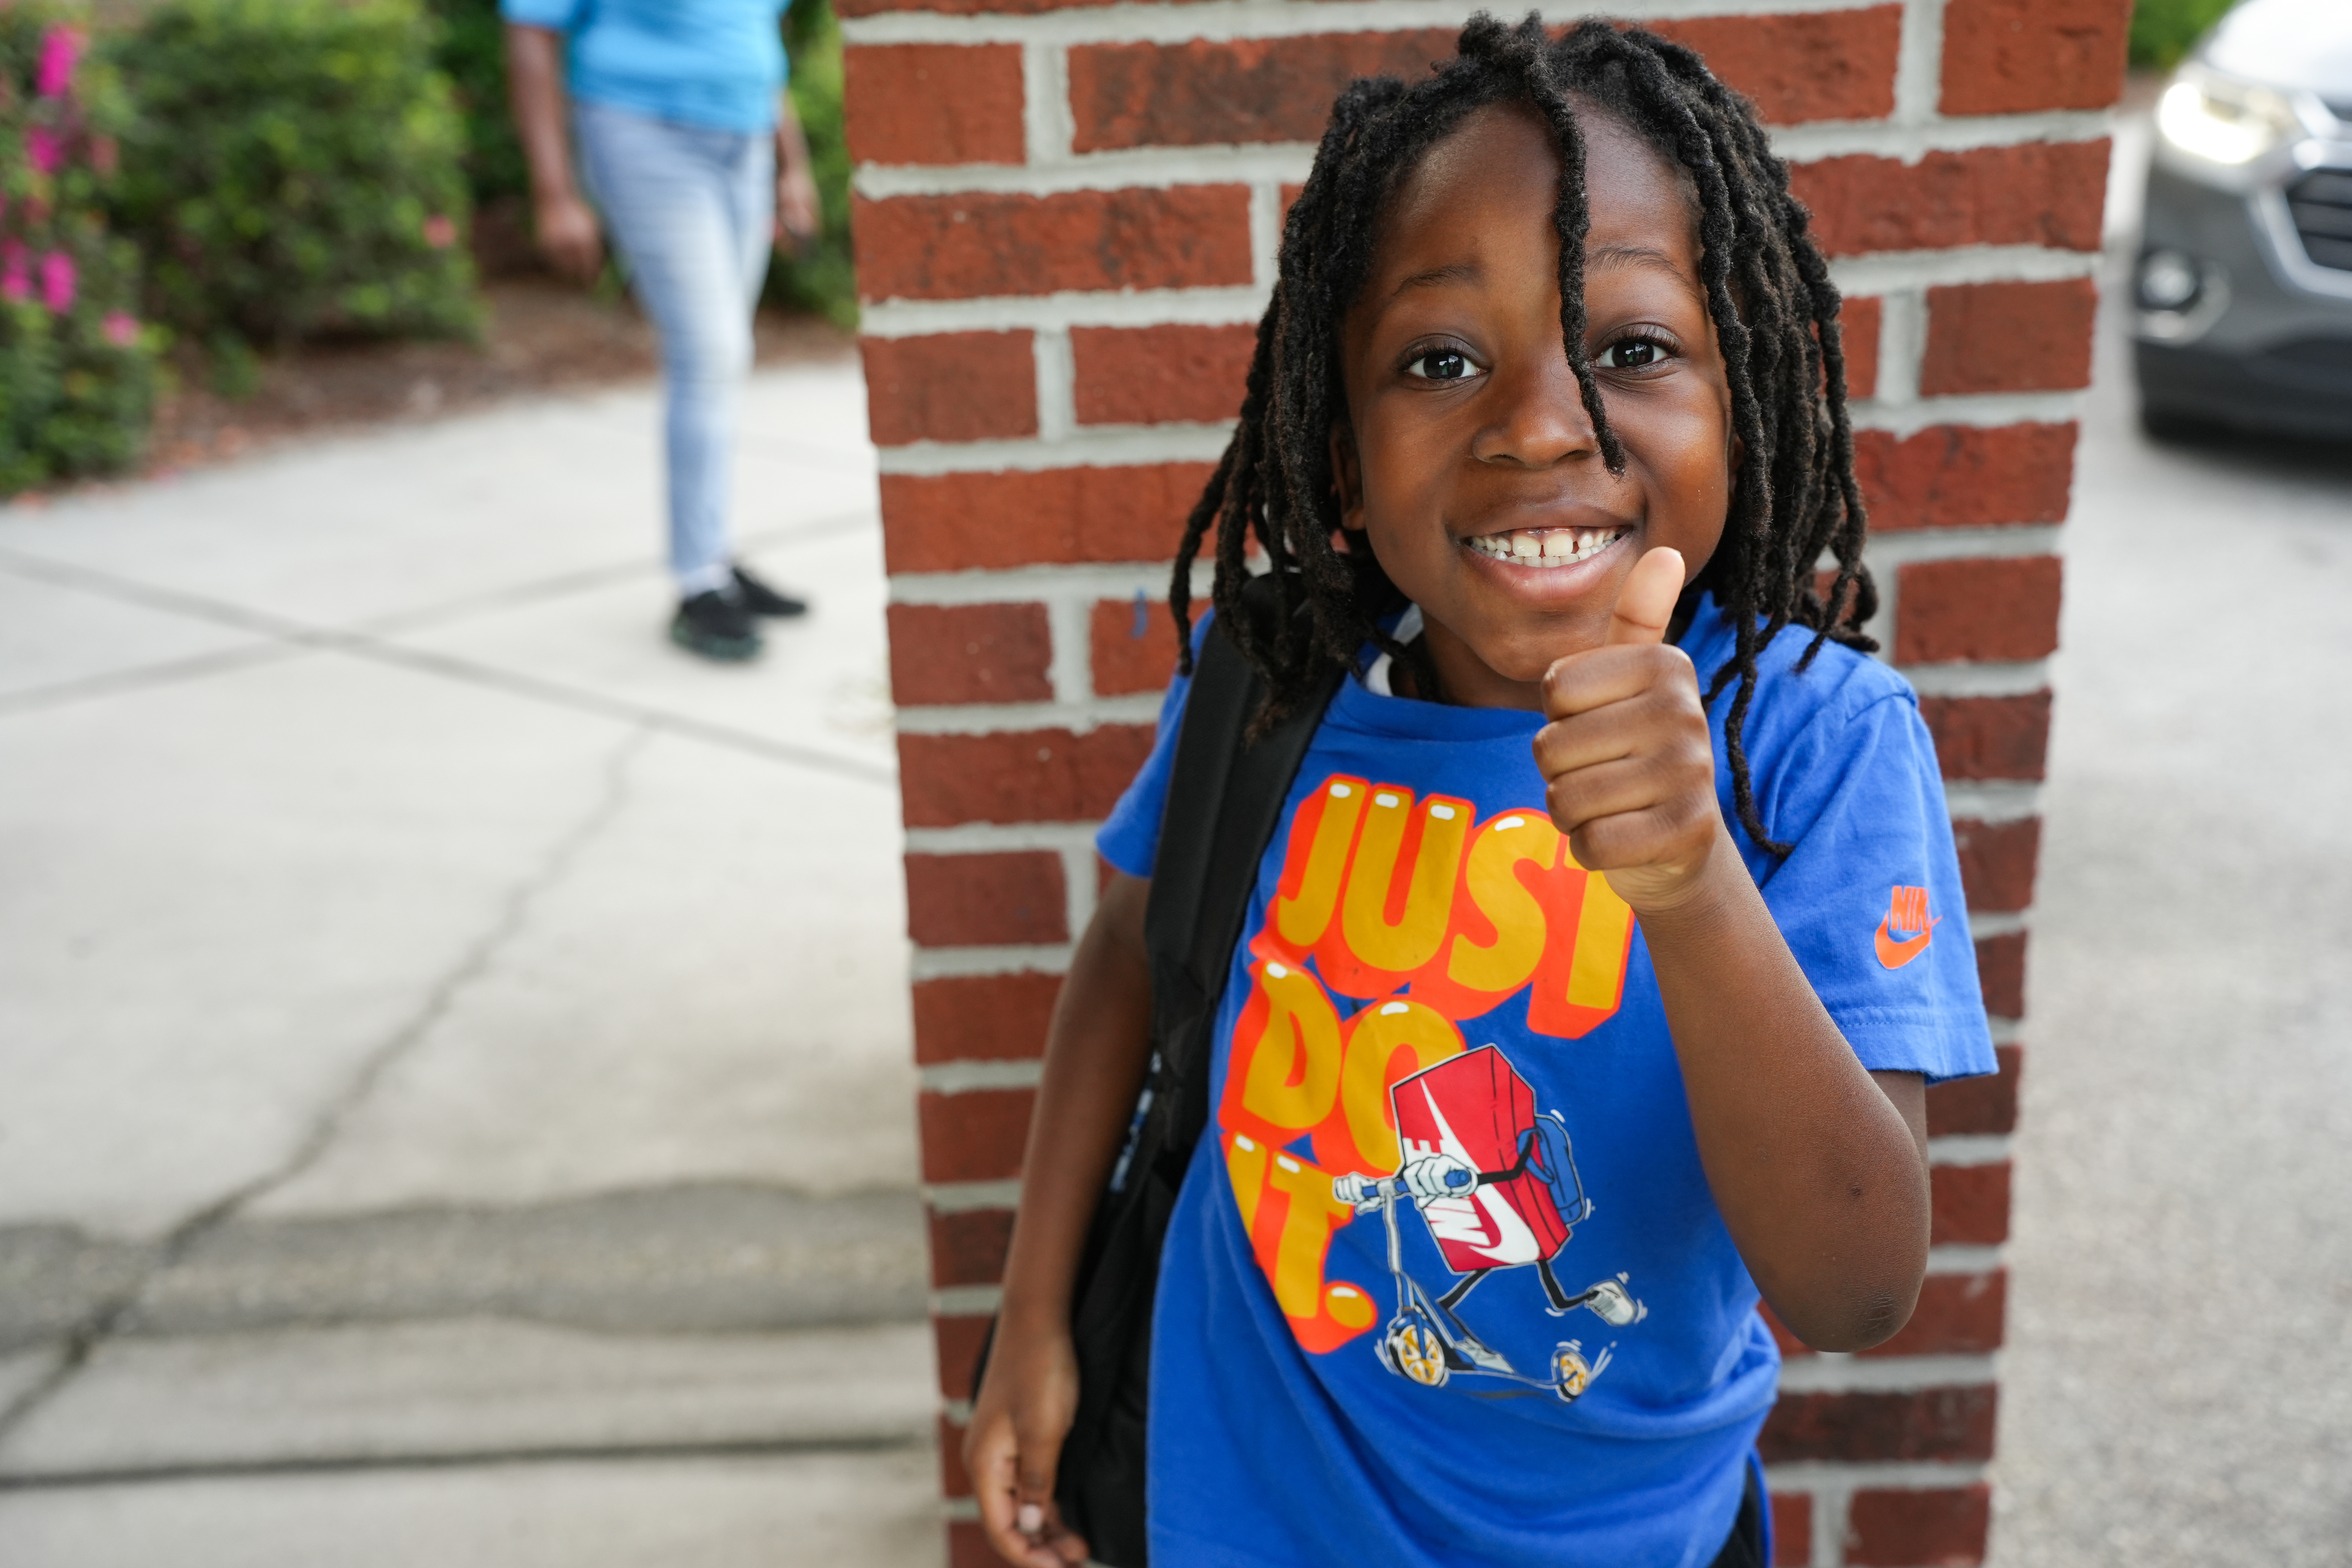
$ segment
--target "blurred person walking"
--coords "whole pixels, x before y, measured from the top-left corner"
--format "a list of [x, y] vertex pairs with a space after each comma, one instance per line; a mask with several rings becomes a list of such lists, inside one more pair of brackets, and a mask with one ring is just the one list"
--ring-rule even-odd
[[[752, 358], [751, 317], [775, 243], [795, 248], [816, 234], [821, 217], [805, 139], [783, 86], [788, 68], [779, 24], [787, 0], [503, 0], [512, 104], [530, 172], [538, 246], [558, 272], [586, 282], [599, 274], [604, 258], [596, 206], [660, 340], [667, 384], [666, 424], [670, 563], [680, 598], [670, 633], [679, 645], [715, 660], [748, 659], [761, 649], [758, 617], [801, 615], [806, 605], [761, 582], [731, 556], [727, 516], [739, 392]], [[585, 189], [573, 174], [573, 141]]]

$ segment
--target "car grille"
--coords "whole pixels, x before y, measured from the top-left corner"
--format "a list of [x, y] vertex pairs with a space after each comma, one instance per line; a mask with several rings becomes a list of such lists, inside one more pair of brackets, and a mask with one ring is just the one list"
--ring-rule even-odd
[[2316, 265], [2352, 271], [2352, 172], [2319, 170], [2306, 175], [2285, 191], [2293, 220], [2308, 258]]

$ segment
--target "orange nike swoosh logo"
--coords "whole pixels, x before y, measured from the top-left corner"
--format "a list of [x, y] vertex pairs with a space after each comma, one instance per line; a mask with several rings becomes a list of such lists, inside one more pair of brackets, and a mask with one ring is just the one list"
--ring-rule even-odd
[[1916, 959], [1929, 944], [1932, 935], [1933, 923], [1940, 923], [1939, 918], [1914, 937], [1899, 940], [1891, 937], [1886, 919], [1883, 919], [1875, 935], [1875, 947], [1878, 959], [1887, 969], [1897, 969]]

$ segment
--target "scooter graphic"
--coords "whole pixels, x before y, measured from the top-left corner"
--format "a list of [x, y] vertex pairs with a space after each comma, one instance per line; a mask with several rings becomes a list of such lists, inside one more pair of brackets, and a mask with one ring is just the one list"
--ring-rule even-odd
[[[1376, 1350], [1388, 1369], [1423, 1386], [1441, 1387], [1454, 1373], [1495, 1377], [1553, 1392], [1566, 1403], [1579, 1397], [1610, 1363], [1611, 1348], [1590, 1359], [1576, 1339], [1556, 1344], [1547, 1376], [1525, 1374], [1473, 1331], [1454, 1310], [1492, 1271], [1534, 1264], [1544, 1289], [1547, 1312], [1559, 1317], [1582, 1307], [1612, 1327], [1628, 1326], [1646, 1314], [1621, 1275], [1572, 1295], [1559, 1284], [1551, 1262], [1593, 1206], [1582, 1193], [1564, 1123], [1556, 1113], [1537, 1113], [1531, 1091], [1496, 1048], [1491, 1046], [1456, 1057], [1397, 1083], [1391, 1096], [1403, 1156], [1400, 1172], [1389, 1178], [1348, 1174], [1334, 1179], [1334, 1197], [1362, 1214], [1381, 1212], [1398, 1304]], [[1431, 1296], [1405, 1268], [1397, 1216], [1400, 1199], [1418, 1206], [1449, 1266], [1464, 1277], [1441, 1295]]]

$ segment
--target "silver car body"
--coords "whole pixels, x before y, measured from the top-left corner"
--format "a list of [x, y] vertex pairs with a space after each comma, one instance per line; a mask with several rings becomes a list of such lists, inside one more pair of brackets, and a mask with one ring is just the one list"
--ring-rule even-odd
[[2198, 422], [2322, 439], [2352, 439], [2352, 0], [2248, 0], [2227, 15], [2175, 76], [2159, 101], [2135, 284], [2137, 355], [2144, 412], [2152, 426]]

